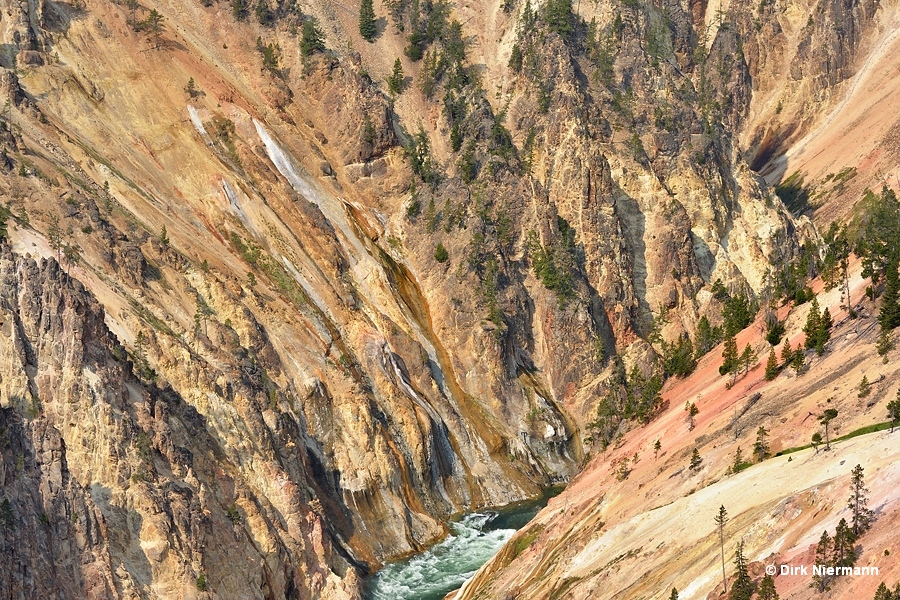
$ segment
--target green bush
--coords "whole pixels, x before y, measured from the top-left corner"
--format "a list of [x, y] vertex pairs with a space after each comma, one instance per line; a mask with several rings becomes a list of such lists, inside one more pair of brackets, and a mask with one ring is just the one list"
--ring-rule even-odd
[[531, 528], [515, 541], [512, 552], [513, 558], [517, 557], [529, 547], [537, 538], [542, 530], [542, 526], [536, 525]]
[[323, 52], [325, 49], [323, 35], [321, 31], [313, 20], [305, 20], [302, 27], [300, 48], [303, 56], [309, 56], [317, 52]]
[[8, 499], [4, 498], [2, 502], [0, 502], [0, 523], [7, 529], [12, 529], [14, 524], [14, 517], [11, 505]]
[[577, 268], [577, 253], [574, 240], [574, 231], [564, 219], [557, 217], [559, 236], [547, 247], [542, 246], [535, 231], [530, 232], [526, 240], [526, 245], [535, 275], [546, 288], [555, 292], [562, 306], [576, 297], [573, 275]]
[[785, 325], [776, 318], [767, 323], [766, 340], [770, 345], [775, 346], [779, 345], [785, 332]]

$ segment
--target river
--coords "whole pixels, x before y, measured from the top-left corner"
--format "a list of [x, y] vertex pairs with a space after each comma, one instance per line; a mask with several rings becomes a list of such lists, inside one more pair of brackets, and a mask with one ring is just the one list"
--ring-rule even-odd
[[539, 498], [509, 505], [501, 508], [468, 513], [450, 523], [451, 532], [445, 539], [422, 552], [407, 559], [386, 565], [369, 581], [367, 596], [368, 600], [441, 600], [447, 593], [458, 588], [498, 551], [512, 536], [520, 528], [527, 524], [550, 499], [562, 491], [562, 486], [547, 489]]

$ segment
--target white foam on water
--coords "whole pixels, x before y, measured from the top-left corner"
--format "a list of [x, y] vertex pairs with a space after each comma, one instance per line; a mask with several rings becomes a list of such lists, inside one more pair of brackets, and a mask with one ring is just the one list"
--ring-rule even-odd
[[423, 600], [433, 598], [441, 598], [450, 591], [457, 588], [495, 554], [512, 536], [516, 530], [510, 529], [484, 530], [484, 526], [494, 515], [489, 513], [472, 513], [464, 517], [461, 521], [451, 524], [452, 534], [436, 545], [406, 561], [390, 564], [377, 574], [370, 589], [370, 597], [374, 600]]

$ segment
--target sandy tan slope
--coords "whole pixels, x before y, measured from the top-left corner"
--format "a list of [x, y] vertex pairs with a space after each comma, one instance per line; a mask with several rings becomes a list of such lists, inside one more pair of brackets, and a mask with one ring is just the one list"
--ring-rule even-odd
[[[553, 598], [629, 598], [664, 597], [675, 586], [683, 598], [717, 597], [721, 591], [720, 552], [714, 517], [723, 504], [731, 517], [726, 530], [727, 572], [733, 574], [732, 556], [739, 540], [743, 539], [754, 577], [760, 578], [765, 564], [812, 565], [812, 550], [824, 528], [833, 531], [838, 519], [848, 516], [849, 472], [858, 463], [865, 468], [871, 506], [879, 517], [873, 529], [860, 540], [862, 550], [857, 565], [878, 566], [880, 575], [844, 579], [836, 583], [832, 597], [871, 596], [882, 579], [892, 584], [900, 575], [900, 565], [892, 554], [896, 538], [898, 467], [896, 433], [869, 434], [833, 444], [831, 451], [810, 449], [769, 459], [733, 476], [728, 473], [738, 446], [749, 458], [759, 425], [770, 430], [771, 452], [808, 444], [811, 434], [822, 429], [815, 419], [827, 406], [839, 410], [830, 435], [835, 436], [886, 419], [885, 404], [897, 394], [898, 373], [893, 351], [887, 365], [874, 353], [874, 334], [878, 326], [867, 303], [861, 319], [849, 320], [840, 311], [837, 289], [820, 296], [839, 322], [824, 357], [809, 356], [809, 370], [799, 376], [784, 372], [772, 383], [763, 380], [761, 363], [729, 390], [717, 372], [719, 352], [710, 352], [693, 375], [668, 387], [663, 395], [672, 402], [670, 410], [658, 420], [625, 436], [617, 447], [595, 457], [562, 495], [556, 498], [457, 594], [456, 598], [501, 597], [505, 594]], [[814, 598], [809, 575], [776, 577], [776, 585], [782, 597]], [[808, 304], [792, 310], [786, 322], [794, 346], [803, 339], [802, 328]], [[756, 325], [738, 335], [740, 347], [749, 342], [763, 358], [769, 353]], [[683, 408], [685, 401], [695, 401], [700, 410], [694, 430], [689, 429]], [[858, 386], [863, 374], [875, 383], [870, 397], [858, 398]], [[625, 481], [616, 475], [619, 460], [637, 457]], [[698, 448], [704, 463], [696, 473], [687, 468], [692, 448]], [[853, 298], [859, 303], [864, 282], [856, 277]], [[653, 443], [659, 439], [663, 448], [658, 458], [654, 457]]]

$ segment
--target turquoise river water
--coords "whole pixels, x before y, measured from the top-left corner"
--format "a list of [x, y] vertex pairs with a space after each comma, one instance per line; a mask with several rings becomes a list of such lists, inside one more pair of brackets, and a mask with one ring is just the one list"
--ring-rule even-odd
[[367, 597], [371, 600], [440, 600], [449, 592], [458, 588], [498, 551], [513, 534], [531, 520], [550, 498], [561, 492], [562, 488], [557, 487], [546, 491], [540, 498], [510, 505], [505, 507], [466, 514], [449, 524], [451, 532], [444, 540], [405, 560], [389, 564], [376, 574], [369, 582]]

